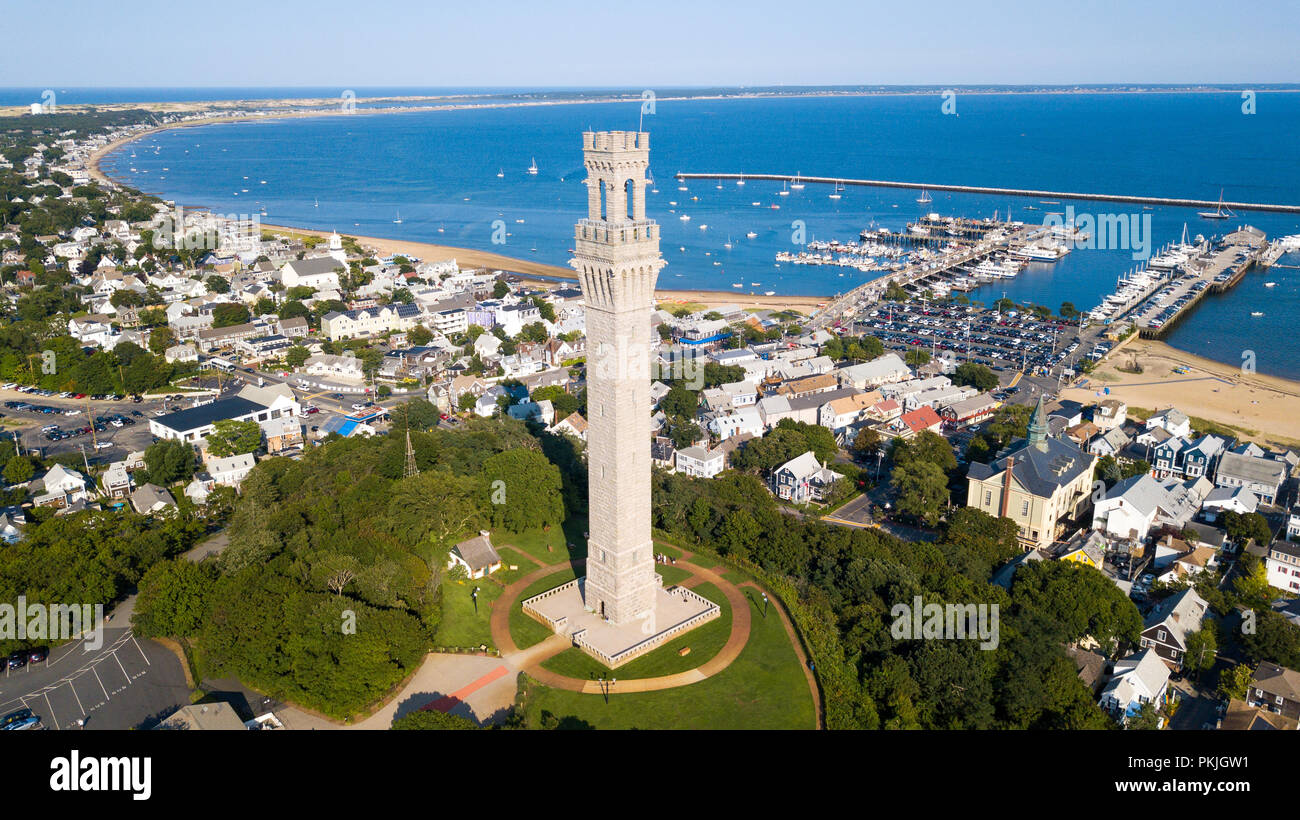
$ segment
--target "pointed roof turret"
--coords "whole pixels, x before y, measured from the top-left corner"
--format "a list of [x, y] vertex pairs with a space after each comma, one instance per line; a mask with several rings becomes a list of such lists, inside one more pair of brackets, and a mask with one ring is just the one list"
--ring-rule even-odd
[[1047, 435], [1048, 429], [1043, 404], [1043, 397], [1040, 392], [1037, 403], [1031, 414], [1028, 424], [1028, 445], [1042, 450], [1046, 448]]

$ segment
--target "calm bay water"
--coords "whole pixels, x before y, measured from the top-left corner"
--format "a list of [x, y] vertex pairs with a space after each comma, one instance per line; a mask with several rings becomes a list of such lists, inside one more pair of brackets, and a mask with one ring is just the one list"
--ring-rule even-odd
[[[1273, 235], [1300, 233], [1300, 215], [1251, 213], [1219, 223], [1199, 219], [1192, 210], [1081, 202], [1044, 205], [1033, 199], [936, 194], [928, 207], [916, 203], [918, 191], [850, 188], [833, 201], [828, 187], [815, 185], [779, 197], [779, 184], [693, 181], [681, 192], [676, 172], [774, 173], [1203, 198], [1300, 203], [1300, 94], [1259, 92], [1254, 115], [1243, 115], [1239, 96], [1232, 93], [959, 95], [956, 115], [944, 115], [939, 95], [659, 101], [641, 125], [651, 133], [652, 172], [659, 192], [649, 195], [648, 214], [661, 222], [665, 260], [660, 286], [824, 296], [847, 290], [873, 276], [850, 269], [775, 264], [775, 253], [794, 250], [795, 222], [804, 224], [808, 238], [851, 240], [871, 224], [897, 230], [924, 211], [979, 217], [997, 214], [1035, 223], [1073, 203], [1078, 213], [1120, 212], [1150, 215], [1154, 247], [1190, 234], [1219, 232], [1250, 223]], [[160, 132], [112, 154], [103, 169], [148, 192], [222, 213], [256, 213], [265, 205], [267, 222], [475, 248], [565, 266], [575, 220], [586, 214], [580, 131], [637, 129], [641, 111], [637, 103], [604, 103], [276, 120]], [[1240, 364], [1243, 349], [1254, 349], [1259, 371], [1300, 379], [1300, 348], [1289, 328], [1300, 312], [1299, 270], [1253, 273], [1232, 293], [1209, 300], [1170, 335], [1170, 344], [1222, 361]], [[971, 299], [990, 301], [1000, 296], [1057, 307], [1065, 300], [1085, 309], [1096, 305], [1137, 262], [1124, 250], [1077, 250], [1055, 265], [1031, 265], [1015, 279], [971, 291]], [[494, 222], [509, 234], [504, 245], [493, 244]], [[525, 171], [534, 158], [540, 170], [534, 177]]]

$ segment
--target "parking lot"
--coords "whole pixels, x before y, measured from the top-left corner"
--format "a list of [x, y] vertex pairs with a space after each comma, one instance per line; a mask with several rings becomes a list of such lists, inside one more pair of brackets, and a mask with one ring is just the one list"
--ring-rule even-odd
[[138, 404], [128, 397], [86, 397], [79, 399], [69, 395], [0, 388], [0, 397], [3, 401], [3, 413], [10, 421], [22, 426], [17, 430], [23, 449], [37, 451], [44, 457], [84, 450], [88, 461], [93, 464], [119, 460], [129, 452], [143, 450], [152, 441], [147, 422], [148, 418], [167, 407], [179, 408], [180, 402], [166, 402], [163, 397], [143, 397]]
[[130, 629], [105, 627], [102, 647], [89, 651], [80, 640], [55, 648], [44, 662], [28, 664], [21, 668], [6, 668], [0, 679], [0, 715], [27, 708], [40, 718], [43, 728], [58, 729], [78, 728], [82, 720], [85, 728], [104, 729], [147, 728], [169, 712], [189, 702], [189, 690], [179, 661], [171, 652], [151, 641], [137, 639]]
[[913, 349], [924, 350], [940, 356], [946, 353], [963, 362], [968, 361], [986, 365], [996, 372], [1007, 373], [1022, 370], [1029, 373], [1071, 369], [1084, 357], [1098, 358], [1109, 350], [1109, 343], [1096, 341], [1094, 332], [1082, 331], [1074, 324], [1059, 318], [1044, 319], [1017, 311], [1000, 312], [971, 306], [930, 304], [922, 302], [879, 304], [847, 326], [849, 335], [866, 332], [876, 336], [887, 349], [902, 352]]

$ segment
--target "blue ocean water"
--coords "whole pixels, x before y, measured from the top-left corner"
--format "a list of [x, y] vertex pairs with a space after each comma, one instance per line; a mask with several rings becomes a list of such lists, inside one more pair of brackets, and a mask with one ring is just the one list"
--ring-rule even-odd
[[[955, 114], [943, 114], [940, 95], [660, 100], [643, 116], [640, 103], [599, 103], [275, 120], [160, 131], [112, 154], [103, 169], [144, 190], [223, 213], [257, 213], [264, 205], [269, 223], [470, 247], [565, 266], [572, 246], [572, 225], [585, 211], [580, 131], [647, 129], [657, 192], [649, 195], [648, 214], [661, 222], [665, 260], [659, 286], [826, 296], [850, 289], [873, 275], [835, 267], [777, 265], [775, 253], [793, 250], [799, 224], [808, 238], [851, 240], [871, 225], [896, 229], [925, 211], [968, 216], [1007, 215], [1033, 223], [1072, 204], [1078, 214], [1129, 213], [1150, 217], [1155, 247], [1189, 234], [1222, 232], [1249, 223], [1273, 235], [1300, 233], [1300, 214], [1249, 213], [1220, 223], [1199, 219], [1192, 210], [1075, 201], [1046, 206], [1035, 199], [936, 193], [928, 207], [916, 203], [918, 191], [850, 187], [836, 201], [818, 184], [778, 197], [779, 184], [692, 181], [681, 192], [675, 172], [778, 173], [1213, 199], [1300, 203], [1300, 93], [1258, 92], [1254, 114], [1244, 114], [1236, 93], [958, 94]], [[1300, 308], [1296, 270], [1249, 275], [1234, 292], [1211, 300], [1170, 334], [1169, 342], [1192, 352], [1239, 364], [1243, 349], [1255, 349], [1259, 371], [1300, 378], [1300, 351], [1289, 329]], [[1065, 300], [1089, 309], [1114, 289], [1116, 277], [1137, 265], [1130, 249], [1077, 250], [1055, 265], [1032, 265], [1016, 278], [970, 292], [984, 302], [1002, 296], [1057, 307]], [[534, 158], [540, 170], [534, 177], [525, 171]], [[492, 243], [505, 226], [505, 245]]]

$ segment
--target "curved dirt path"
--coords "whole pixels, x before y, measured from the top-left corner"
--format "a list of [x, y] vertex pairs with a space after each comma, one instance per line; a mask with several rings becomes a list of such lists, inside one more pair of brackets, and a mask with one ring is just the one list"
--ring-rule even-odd
[[[564, 676], [542, 668], [540, 663], [571, 647], [571, 642], [561, 636], [554, 636], [522, 651], [514, 642], [509, 629], [509, 615], [522, 591], [538, 580], [563, 569], [564, 563], [544, 566], [524, 576], [507, 587], [494, 603], [490, 623], [494, 642], [502, 652], [502, 659], [525, 672], [545, 686], [588, 694], [602, 694], [601, 683]], [[717, 654], [696, 668], [666, 676], [618, 681], [617, 691], [621, 693], [657, 691], [696, 683], [722, 672], [738, 657], [748, 641], [751, 627], [751, 614], [748, 600], [736, 586], [713, 570], [700, 567], [684, 559], [676, 563], [702, 582], [712, 583], [722, 591], [732, 609], [732, 623], [728, 640]]]

